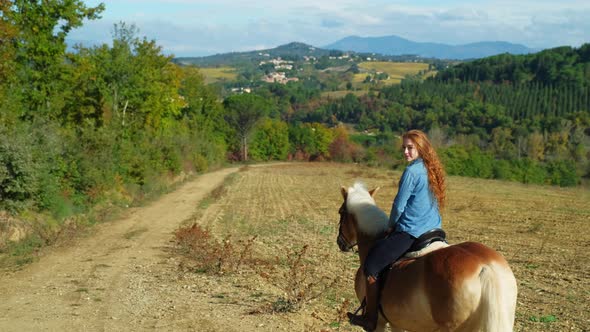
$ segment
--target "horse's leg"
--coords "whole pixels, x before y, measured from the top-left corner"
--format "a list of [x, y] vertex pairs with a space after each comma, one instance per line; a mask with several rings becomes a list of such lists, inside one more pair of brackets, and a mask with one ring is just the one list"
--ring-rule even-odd
[[365, 287], [366, 289], [366, 285], [364, 273], [362, 270], [362, 267], [359, 267], [355, 276], [355, 292], [359, 300], [359, 304], [362, 302], [365, 296], [366, 292]]
[[381, 314], [379, 314], [377, 323], [375, 331], [378, 332], [384, 332], [387, 324], [387, 322]]
[[390, 325], [390, 330], [393, 332], [408, 332], [405, 330], [401, 329], [391, 326]]

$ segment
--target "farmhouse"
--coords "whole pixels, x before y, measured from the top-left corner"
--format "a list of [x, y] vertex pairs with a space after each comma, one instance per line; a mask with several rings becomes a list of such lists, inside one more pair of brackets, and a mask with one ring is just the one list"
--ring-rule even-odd
[[285, 73], [283, 72], [272, 72], [262, 78], [262, 81], [269, 83], [276, 83], [285, 84], [289, 82], [290, 81], [298, 81], [299, 79], [295, 77], [291, 78], [287, 78]]

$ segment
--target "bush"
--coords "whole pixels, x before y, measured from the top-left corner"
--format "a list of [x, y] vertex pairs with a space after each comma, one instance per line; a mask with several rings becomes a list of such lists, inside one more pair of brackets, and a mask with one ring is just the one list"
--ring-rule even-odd
[[286, 160], [289, 150], [289, 133], [287, 123], [280, 121], [267, 119], [263, 121], [256, 127], [253, 138], [250, 145], [250, 154], [253, 159], [265, 161], [272, 160]]
[[276, 270], [280, 264], [280, 260], [277, 255], [274, 269], [268, 270], [271, 273], [263, 272], [259, 273], [264, 278], [269, 280], [271, 284], [277, 285], [282, 290], [284, 295], [274, 301], [252, 311], [251, 313], [280, 312], [294, 312], [300, 309], [305, 304], [322, 296], [326, 291], [331, 289], [342, 280], [339, 276], [328, 276], [322, 271], [321, 266], [316, 264], [307, 258], [309, 246], [305, 245], [302, 249], [288, 252], [284, 258], [286, 265], [284, 269]]
[[38, 188], [38, 183], [35, 175], [37, 170], [34, 163], [31, 148], [31, 143], [15, 132], [10, 135], [3, 132], [0, 135], [0, 208], [15, 212], [25, 207], [34, 198]]
[[352, 161], [357, 162], [361, 161], [364, 157], [364, 150], [361, 146], [350, 141], [349, 137], [344, 128], [337, 128], [335, 131], [335, 138], [329, 146], [329, 150], [331, 159], [335, 161], [344, 162], [348, 162]]
[[493, 178], [497, 179], [508, 180], [517, 180], [518, 174], [515, 174], [514, 170], [510, 162], [506, 160], [498, 160], [494, 163], [493, 168]]
[[467, 149], [462, 146], [456, 145], [441, 150], [440, 154], [448, 174], [453, 175], [486, 178], [491, 178], [494, 174], [493, 166], [494, 160], [492, 156], [482, 152], [478, 147], [471, 147]]
[[193, 165], [196, 172], [204, 172], [208, 170], [208, 159], [199, 153], [196, 153], [193, 158]]
[[555, 185], [564, 186], [575, 186], [580, 183], [580, 178], [577, 174], [575, 165], [573, 161], [559, 160], [548, 163], [547, 168], [548, 177], [551, 184]]
[[220, 242], [213, 238], [209, 231], [204, 229], [195, 223], [191, 226], [178, 229], [175, 234], [178, 251], [190, 261], [183, 266], [195, 272], [213, 274], [221, 274], [237, 272], [244, 264], [255, 266], [260, 261], [252, 259], [252, 246], [256, 237], [254, 237], [244, 242], [239, 242], [233, 243], [229, 237]]

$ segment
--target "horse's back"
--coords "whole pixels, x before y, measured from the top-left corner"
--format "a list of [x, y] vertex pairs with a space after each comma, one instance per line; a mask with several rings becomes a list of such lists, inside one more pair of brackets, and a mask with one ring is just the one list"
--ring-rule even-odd
[[483, 267], [487, 265], [496, 264], [508, 268], [508, 264], [504, 257], [496, 251], [480, 243], [474, 242], [463, 242], [440, 249], [422, 257], [424, 261], [425, 274], [433, 282], [439, 279], [452, 283], [459, 283], [469, 277], [479, 273]]
[[482, 299], [482, 282], [481, 277], [485, 271], [505, 270], [513, 277], [506, 261], [498, 252], [482, 244], [474, 242], [465, 242], [446, 247], [414, 259], [404, 260], [395, 264], [390, 272], [384, 288], [382, 305], [386, 316], [399, 327], [412, 327], [417, 330], [426, 330], [444, 327], [450, 331], [458, 330], [461, 325], [469, 324], [470, 318], [479, 307]]

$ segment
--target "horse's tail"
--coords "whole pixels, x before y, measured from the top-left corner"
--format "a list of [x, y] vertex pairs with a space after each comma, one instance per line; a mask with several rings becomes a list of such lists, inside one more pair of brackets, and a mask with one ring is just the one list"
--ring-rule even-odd
[[517, 292], [517, 287], [516, 280], [510, 268], [505, 264], [492, 263], [484, 266], [481, 271], [479, 276], [482, 288], [480, 310], [482, 321], [482, 330], [486, 332], [509, 332], [513, 331]]

